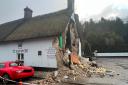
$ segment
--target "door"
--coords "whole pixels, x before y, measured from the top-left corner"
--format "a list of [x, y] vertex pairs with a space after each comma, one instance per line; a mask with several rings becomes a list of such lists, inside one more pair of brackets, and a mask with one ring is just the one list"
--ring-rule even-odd
[[24, 53], [19, 53], [17, 54], [18, 60], [19, 62], [20, 60], [20, 64], [23, 65], [24, 63]]
[[4, 73], [5, 64], [1, 63], [0, 64], [0, 75], [1, 77]]

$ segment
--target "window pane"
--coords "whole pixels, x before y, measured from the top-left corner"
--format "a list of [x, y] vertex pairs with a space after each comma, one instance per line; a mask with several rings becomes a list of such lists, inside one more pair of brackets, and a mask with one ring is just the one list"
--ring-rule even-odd
[[18, 55], [18, 60], [20, 60], [20, 54], [16, 54]]
[[25, 59], [24, 58], [24, 54], [21, 54], [21, 60]]
[[18, 66], [18, 64], [16, 63], [11, 63], [10, 65], [11, 67], [16, 66]]
[[11, 63], [10, 65], [11, 67], [16, 66], [18, 66], [18, 64], [16, 63]]
[[0, 64], [0, 68], [4, 68], [4, 64]]
[[42, 51], [38, 51], [38, 56], [41, 56], [42, 55]]
[[18, 47], [22, 47], [22, 42], [19, 42], [18, 45]]

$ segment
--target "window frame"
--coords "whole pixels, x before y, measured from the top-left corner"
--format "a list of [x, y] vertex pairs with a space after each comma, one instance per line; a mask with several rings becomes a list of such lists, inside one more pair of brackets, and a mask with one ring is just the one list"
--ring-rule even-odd
[[38, 52], [38, 56], [42, 56], [42, 51], [40, 49]]

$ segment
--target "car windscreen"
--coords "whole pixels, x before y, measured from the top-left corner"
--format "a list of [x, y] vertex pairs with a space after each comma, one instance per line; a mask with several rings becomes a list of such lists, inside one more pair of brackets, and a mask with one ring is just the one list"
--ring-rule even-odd
[[10, 67], [18, 66], [18, 64], [14, 62], [12, 63], [10, 63]]
[[4, 68], [6, 66], [4, 64], [0, 63], [0, 68]]

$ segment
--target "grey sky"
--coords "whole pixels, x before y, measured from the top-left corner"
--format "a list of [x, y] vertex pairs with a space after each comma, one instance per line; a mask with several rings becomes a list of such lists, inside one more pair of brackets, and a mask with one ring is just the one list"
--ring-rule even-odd
[[[65, 9], [67, 6], [67, 0], [0, 0], [0, 24], [3, 23], [15, 20], [24, 17], [24, 8], [27, 6], [33, 10], [33, 16], [41, 15], [46, 14], [52, 12], [59, 11], [57, 10]], [[89, 20], [91, 18], [98, 19], [102, 17], [108, 17], [106, 18], [118, 16], [122, 18], [128, 17], [128, 0], [75, 0], [75, 10], [76, 12], [79, 16], [80, 20]]]
[[33, 16], [35, 16], [45, 14], [51, 12], [52, 12], [63, 9], [67, 7], [67, 0], [62, 0], [64, 1], [60, 0], [0, 0], [0, 23], [3, 23], [15, 20], [21, 18], [23, 18], [24, 14], [24, 10], [23, 9], [27, 6], [33, 10]]
[[78, 13], [81, 20], [89, 20], [90, 18], [94, 18], [96, 20], [101, 18], [102, 17], [109, 18], [118, 16], [119, 17], [124, 18], [128, 17], [128, 0], [76, 0], [77, 5], [76, 8], [77, 13]]
[[93, 15], [87, 18], [92, 18], [96, 20], [102, 18], [100, 17], [104, 17], [108, 19], [109, 18], [113, 18], [117, 16], [123, 19], [126, 19], [124, 18], [128, 17], [128, 8], [127, 7], [125, 8], [121, 8], [115, 7], [112, 5], [110, 5], [108, 6], [102, 10], [102, 12], [96, 15]]

